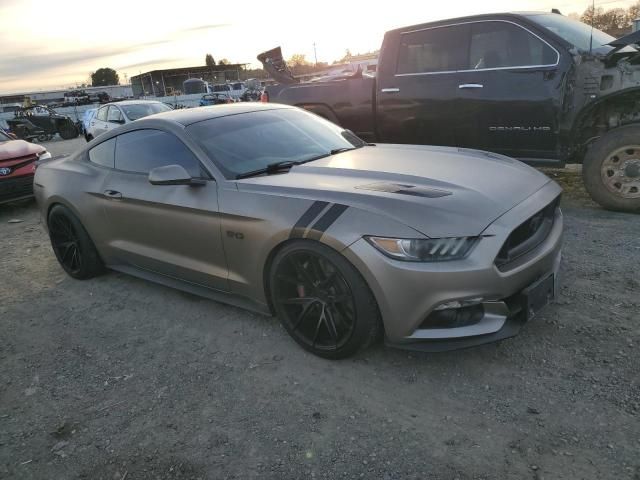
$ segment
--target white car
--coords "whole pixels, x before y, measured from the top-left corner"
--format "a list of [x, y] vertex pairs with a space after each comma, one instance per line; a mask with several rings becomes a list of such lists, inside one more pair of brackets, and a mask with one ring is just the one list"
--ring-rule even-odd
[[88, 142], [105, 132], [124, 124], [158, 113], [170, 111], [171, 107], [159, 101], [141, 100], [132, 100], [115, 103], [110, 103], [100, 107], [95, 115], [90, 122], [85, 137]]

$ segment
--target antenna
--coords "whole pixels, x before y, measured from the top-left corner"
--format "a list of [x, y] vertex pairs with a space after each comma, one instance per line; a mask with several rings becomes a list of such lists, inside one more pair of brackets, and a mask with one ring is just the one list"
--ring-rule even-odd
[[590, 45], [590, 47], [589, 54], [592, 55], [593, 39], [593, 35], [595, 16], [595, 0], [592, 0], [592, 9], [591, 16], [592, 14], [591, 24]]

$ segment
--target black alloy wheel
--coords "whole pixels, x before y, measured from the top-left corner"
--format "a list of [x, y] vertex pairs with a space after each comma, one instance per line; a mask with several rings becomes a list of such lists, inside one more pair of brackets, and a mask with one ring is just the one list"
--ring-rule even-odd
[[338, 253], [320, 244], [308, 242], [299, 242], [297, 248], [287, 249], [276, 257], [271, 274], [271, 296], [274, 307], [284, 327], [301, 346], [317, 355], [327, 358], [343, 358], [368, 345], [378, 334], [380, 323], [376, 303], [365, 282], [355, 269]]
[[70, 276], [77, 279], [87, 279], [100, 274], [103, 270], [103, 264], [93, 243], [78, 219], [65, 206], [57, 205], [52, 208], [48, 218], [48, 226], [52, 247], [59, 263]]

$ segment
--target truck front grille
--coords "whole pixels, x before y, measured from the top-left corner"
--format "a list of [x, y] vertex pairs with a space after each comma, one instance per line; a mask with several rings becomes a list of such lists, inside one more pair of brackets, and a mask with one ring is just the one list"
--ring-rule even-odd
[[503, 245], [495, 261], [496, 266], [501, 267], [511, 262], [534, 249], [542, 243], [547, 237], [554, 223], [556, 210], [559, 207], [560, 195], [556, 199], [513, 230]]

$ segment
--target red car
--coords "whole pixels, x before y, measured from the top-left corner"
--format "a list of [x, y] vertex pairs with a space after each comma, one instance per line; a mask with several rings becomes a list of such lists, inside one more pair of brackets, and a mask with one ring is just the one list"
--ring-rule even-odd
[[51, 158], [51, 155], [43, 146], [27, 142], [23, 140], [17, 140], [0, 130], [0, 204], [26, 198], [33, 196], [33, 180], [36, 167], [36, 161]]

